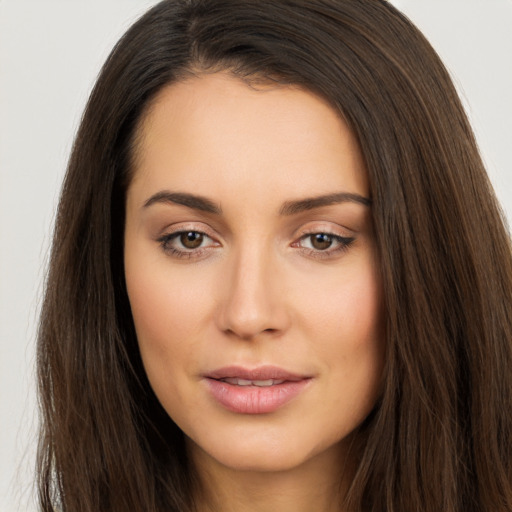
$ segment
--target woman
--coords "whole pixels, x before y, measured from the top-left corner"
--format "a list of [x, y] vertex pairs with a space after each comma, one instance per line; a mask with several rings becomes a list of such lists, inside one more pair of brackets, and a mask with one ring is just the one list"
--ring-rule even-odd
[[512, 511], [512, 344], [510, 315], [512, 274], [509, 239], [460, 102], [438, 57], [416, 28], [389, 4], [378, 0], [175, 0], [155, 6], [125, 34], [108, 59], [92, 94], [78, 133], [61, 198], [39, 337], [39, 370], [43, 417], [40, 448], [40, 495], [43, 510], [86, 511], [164, 510], [467, 511]]

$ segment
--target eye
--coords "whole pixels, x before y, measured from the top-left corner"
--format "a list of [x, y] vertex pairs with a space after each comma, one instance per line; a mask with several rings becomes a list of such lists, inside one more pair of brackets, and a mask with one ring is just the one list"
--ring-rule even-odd
[[167, 234], [165, 234], [157, 240], [161, 245], [163, 250], [170, 255], [177, 257], [188, 258], [201, 256], [206, 249], [219, 245], [211, 237], [200, 231], [190, 230], [185, 230]]
[[313, 233], [309, 233], [304, 235], [296, 242], [292, 245], [302, 249], [309, 255], [316, 257], [328, 257], [343, 251], [347, 250], [350, 245], [354, 242], [355, 238], [351, 237], [345, 237], [331, 233], [325, 232], [317, 232]]

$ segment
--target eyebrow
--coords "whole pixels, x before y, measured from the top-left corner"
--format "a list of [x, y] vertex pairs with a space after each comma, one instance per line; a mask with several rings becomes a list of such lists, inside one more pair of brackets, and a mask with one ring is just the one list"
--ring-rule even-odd
[[164, 191], [160, 191], [149, 198], [143, 205], [146, 208], [154, 204], [161, 203], [171, 203], [181, 205], [190, 208], [218, 215], [222, 215], [222, 210], [220, 206], [216, 204], [212, 201], [204, 197], [192, 194], [186, 193]]
[[322, 207], [345, 202], [354, 202], [369, 207], [372, 203], [371, 199], [354, 193], [340, 192], [341, 193], [336, 193], [319, 196], [293, 201], [288, 201], [284, 203], [280, 210], [281, 215], [287, 216]]
[[[322, 207], [345, 202], [353, 202], [367, 206], [371, 206], [372, 201], [368, 198], [354, 193], [341, 192], [291, 201], [285, 202], [280, 209], [280, 215], [287, 216]], [[190, 208], [218, 215], [222, 214], [221, 207], [209, 199], [202, 196], [187, 193], [164, 191], [160, 191], [151, 196], [142, 206], [146, 208], [154, 204], [163, 203], [168, 203], [181, 205]]]

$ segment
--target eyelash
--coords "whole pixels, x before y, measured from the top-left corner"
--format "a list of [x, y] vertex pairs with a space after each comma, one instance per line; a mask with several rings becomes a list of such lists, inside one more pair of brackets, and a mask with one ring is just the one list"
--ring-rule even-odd
[[[326, 231], [310, 231], [312, 232], [303, 233], [298, 240], [292, 244], [292, 247], [297, 247], [306, 255], [314, 258], [325, 259], [346, 251], [356, 239], [353, 237], [345, 237]], [[193, 233], [211, 240], [213, 238], [201, 231], [192, 229], [190, 230], [183, 230], [163, 235], [157, 239], [161, 246], [164, 252], [173, 257], [183, 259], [200, 258], [209, 247], [199, 247], [196, 249], [177, 249], [171, 245], [173, 241], [178, 239], [183, 235]], [[324, 235], [330, 237], [335, 245], [334, 249], [330, 247], [324, 250], [300, 246], [299, 243], [316, 235]]]

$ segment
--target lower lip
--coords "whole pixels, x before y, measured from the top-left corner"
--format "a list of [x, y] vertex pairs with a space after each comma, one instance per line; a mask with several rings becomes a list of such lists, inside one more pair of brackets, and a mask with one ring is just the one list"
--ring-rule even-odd
[[266, 387], [250, 386], [240, 386], [231, 384], [218, 380], [207, 378], [206, 380], [211, 394], [217, 402], [230, 411], [242, 414], [262, 414], [271, 413], [277, 410], [289, 402], [303, 391], [311, 379], [302, 379], [298, 381], [286, 381], [282, 383]]

